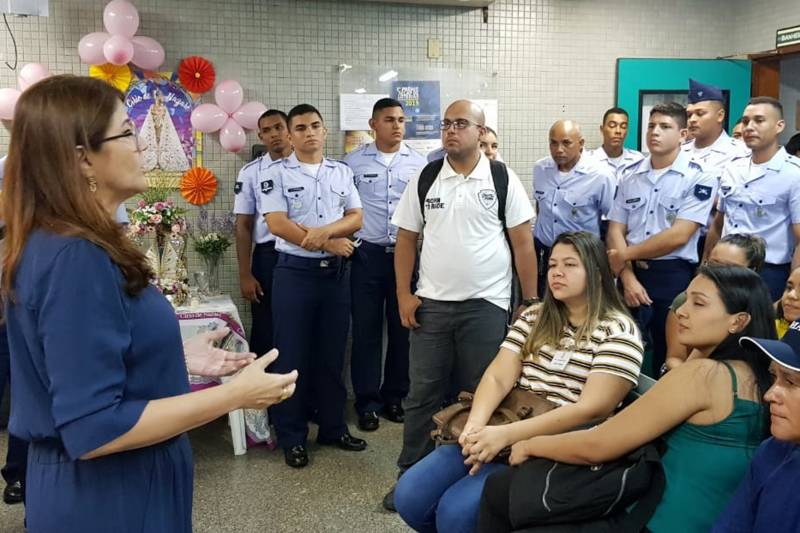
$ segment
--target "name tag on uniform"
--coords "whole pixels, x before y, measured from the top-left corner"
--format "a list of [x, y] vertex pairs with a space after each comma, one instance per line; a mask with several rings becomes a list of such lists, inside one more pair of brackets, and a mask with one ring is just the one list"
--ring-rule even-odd
[[304, 187], [297, 187], [293, 188], [289, 188], [287, 192], [300, 192], [304, 190]]
[[556, 351], [548, 365], [551, 369], [561, 371], [565, 370], [571, 358], [571, 352], [563, 350]]
[[274, 186], [273, 180], [265, 180], [260, 183], [261, 191], [263, 194], [267, 194], [271, 192], [273, 190]]
[[374, 178], [378, 177], [378, 174], [364, 174], [363, 178]]
[[637, 203], [641, 201], [641, 197], [638, 197], [634, 198], [626, 199], [625, 202], [627, 204], [632, 204]]
[[242, 182], [240, 182], [236, 181], [234, 187], [234, 192], [235, 194], [239, 194], [242, 190]]

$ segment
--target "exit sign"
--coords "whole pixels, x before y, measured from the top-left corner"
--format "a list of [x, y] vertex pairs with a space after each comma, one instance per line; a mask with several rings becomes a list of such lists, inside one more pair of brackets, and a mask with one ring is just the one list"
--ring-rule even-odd
[[800, 26], [786, 28], [777, 30], [776, 39], [776, 48], [788, 46], [796, 44], [800, 44]]

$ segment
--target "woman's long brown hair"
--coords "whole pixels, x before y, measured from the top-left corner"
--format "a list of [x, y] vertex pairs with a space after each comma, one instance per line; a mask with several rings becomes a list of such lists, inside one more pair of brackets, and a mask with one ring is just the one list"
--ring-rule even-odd
[[18, 100], [15, 112], [8, 155], [4, 170], [2, 212], [6, 227], [6, 234], [3, 261], [2, 293], [12, 299], [16, 272], [29, 236], [34, 230], [41, 229], [61, 235], [83, 238], [104, 249], [121, 270], [126, 281], [125, 290], [133, 296], [145, 288], [151, 276], [145, 257], [123, 233], [118, 224], [101, 205], [89, 188], [89, 183], [80, 170], [78, 145], [94, 152], [102, 148], [102, 140], [107, 134], [112, 116], [123, 97], [121, 93], [103, 81], [87, 77], [55, 76], [38, 83], [26, 90]]

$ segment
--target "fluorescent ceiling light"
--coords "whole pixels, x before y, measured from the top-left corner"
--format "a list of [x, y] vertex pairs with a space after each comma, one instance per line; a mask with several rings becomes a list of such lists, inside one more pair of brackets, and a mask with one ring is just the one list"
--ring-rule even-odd
[[398, 72], [394, 70], [389, 70], [383, 74], [378, 78], [379, 82], [385, 82], [397, 77], [398, 76]]
[[354, 92], [358, 94], [364, 94], [366, 93], [366, 89], [364, 88], [359, 88], [354, 90]]

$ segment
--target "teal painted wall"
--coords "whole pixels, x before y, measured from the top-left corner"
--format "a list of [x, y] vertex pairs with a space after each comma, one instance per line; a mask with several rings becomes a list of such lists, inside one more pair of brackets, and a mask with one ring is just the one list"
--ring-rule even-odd
[[639, 90], [683, 90], [688, 92], [689, 77], [704, 83], [711, 84], [730, 91], [730, 101], [727, 131], [731, 130], [733, 124], [740, 116], [750, 95], [751, 81], [751, 62], [747, 60], [666, 59], [628, 59], [620, 58], [617, 62], [617, 105], [629, 112], [629, 134], [624, 145], [635, 150], [637, 141], [639, 118]]

